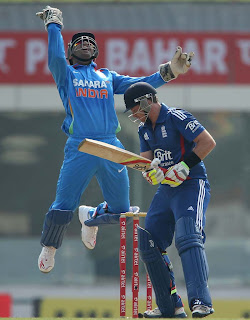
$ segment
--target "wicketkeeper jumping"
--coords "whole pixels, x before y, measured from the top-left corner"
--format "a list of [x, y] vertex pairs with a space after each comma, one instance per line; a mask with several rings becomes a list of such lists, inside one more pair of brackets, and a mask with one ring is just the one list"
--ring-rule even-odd
[[65, 55], [63, 38], [61, 32], [63, 25], [62, 13], [59, 9], [48, 6], [36, 15], [44, 21], [45, 28], [48, 33], [48, 64], [54, 79], [65, 110], [65, 119], [62, 125], [62, 129], [68, 137], [64, 151], [64, 158], [57, 185], [56, 197], [45, 216], [41, 240], [43, 248], [38, 260], [39, 269], [43, 272], [50, 272], [53, 268], [55, 262], [54, 258], [56, 251], [61, 245], [65, 232], [73, 217], [73, 213], [79, 206], [80, 199], [91, 179], [95, 176], [100, 186], [105, 201], [96, 207], [83, 206], [79, 207], [79, 218], [82, 225], [82, 241], [89, 250], [95, 248], [98, 225], [102, 224], [119, 223], [119, 213], [139, 209], [130, 207], [129, 196], [129, 182], [127, 169], [120, 165], [78, 151], [78, 145], [83, 139], [88, 138], [99, 140], [123, 148], [122, 143], [116, 138], [116, 133], [120, 131], [120, 127], [114, 107], [114, 94], [124, 94], [125, 90], [132, 84], [141, 81], [149, 83], [156, 88], [175, 78], [180, 74], [187, 72], [190, 66], [193, 53], [183, 54], [182, 49], [178, 47], [173, 59], [167, 63], [161, 65], [159, 71], [147, 77], [132, 77], [121, 75], [105, 68], [97, 69], [96, 61], [99, 52], [95, 37], [92, 33], [84, 31], [74, 34], [68, 46], [67, 57]]

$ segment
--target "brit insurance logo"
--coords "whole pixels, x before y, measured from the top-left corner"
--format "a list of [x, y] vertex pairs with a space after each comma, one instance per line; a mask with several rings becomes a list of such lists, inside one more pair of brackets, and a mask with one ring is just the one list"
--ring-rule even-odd
[[197, 120], [191, 120], [193, 121], [189, 121], [186, 126], [185, 129], [185, 130], [190, 129], [193, 134], [201, 125]]
[[172, 152], [170, 151], [165, 150], [161, 149], [155, 149], [154, 152], [154, 158], [158, 158], [161, 162], [161, 166], [165, 166], [167, 167], [173, 165], [174, 163], [172, 155]]

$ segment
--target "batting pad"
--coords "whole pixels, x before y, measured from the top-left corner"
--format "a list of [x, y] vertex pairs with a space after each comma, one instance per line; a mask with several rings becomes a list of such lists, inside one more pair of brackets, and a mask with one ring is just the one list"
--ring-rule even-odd
[[155, 244], [150, 233], [146, 230], [138, 226], [138, 239], [139, 243], [138, 245], [140, 257], [143, 262], [148, 273], [154, 289], [156, 299], [156, 303], [159, 308], [161, 312], [163, 317], [169, 318], [174, 316], [175, 310], [175, 306], [173, 298], [171, 295], [171, 282], [170, 273], [158, 248]]
[[212, 306], [211, 298], [208, 287], [207, 283], [208, 277], [208, 266], [201, 233], [193, 218], [189, 217], [183, 217], [176, 221], [175, 239], [175, 243], [181, 259], [186, 285], [188, 297], [189, 305], [191, 309], [194, 299], [198, 299], [208, 306]]
[[61, 246], [64, 234], [73, 217], [73, 212], [71, 211], [65, 210], [61, 210], [53, 209], [48, 212], [45, 217], [43, 228], [42, 236], [40, 242], [42, 246], [51, 246], [57, 249]]

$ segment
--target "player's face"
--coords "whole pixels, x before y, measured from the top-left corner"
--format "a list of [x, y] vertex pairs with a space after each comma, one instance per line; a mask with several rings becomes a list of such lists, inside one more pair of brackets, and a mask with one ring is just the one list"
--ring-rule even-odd
[[[138, 120], [144, 123], [145, 123], [145, 122], [147, 118], [146, 114], [145, 114], [144, 110], [141, 109], [140, 105], [137, 105], [131, 109], [132, 114], [129, 116], [130, 120], [133, 122], [137, 122]], [[136, 119], [134, 120], [131, 119], [132, 117]]]
[[82, 59], [89, 60], [91, 60], [92, 55], [93, 56], [95, 48], [94, 44], [92, 44], [88, 37], [82, 37], [80, 40], [75, 43], [72, 49], [72, 51], [74, 54], [76, 56]]

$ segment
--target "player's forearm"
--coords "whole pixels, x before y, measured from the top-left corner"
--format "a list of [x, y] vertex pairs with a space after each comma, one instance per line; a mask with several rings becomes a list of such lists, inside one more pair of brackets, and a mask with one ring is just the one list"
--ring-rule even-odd
[[153, 153], [150, 149], [150, 151], [142, 152], [140, 154], [141, 156], [148, 159], [152, 161], [153, 159]]
[[111, 72], [113, 77], [114, 85], [114, 93], [117, 94], [124, 94], [127, 89], [133, 84], [139, 82], [146, 82], [150, 84], [155, 88], [157, 88], [165, 84], [165, 82], [161, 77], [159, 72], [155, 72], [155, 73], [149, 76], [141, 77], [132, 77], [128, 76], [120, 75], [114, 72]]
[[215, 148], [216, 144], [215, 140], [213, 138], [207, 131], [208, 130], [204, 130], [194, 141], [196, 142], [196, 145], [194, 149], [193, 150], [194, 153], [202, 160]]
[[159, 72], [157, 72], [149, 76], [143, 77], [142, 78], [140, 81], [146, 82], [153, 86], [155, 88], [157, 88], [165, 84], [166, 83], [162, 78]]

